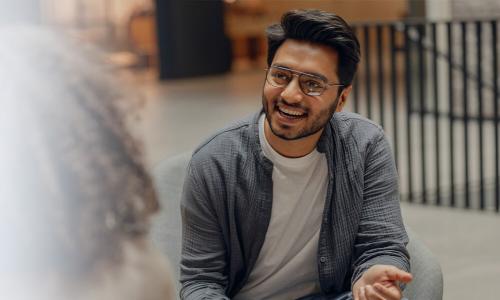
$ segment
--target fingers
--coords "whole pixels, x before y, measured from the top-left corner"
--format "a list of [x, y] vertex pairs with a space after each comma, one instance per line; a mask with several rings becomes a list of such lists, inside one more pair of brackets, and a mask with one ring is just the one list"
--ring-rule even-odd
[[352, 295], [353, 293], [353, 296], [354, 300], [367, 300], [366, 295], [365, 286], [361, 286], [361, 287], [354, 289]]
[[400, 289], [396, 286], [389, 287], [389, 288], [382, 285], [383, 284], [376, 283], [373, 285], [373, 289], [378, 292], [377, 293], [383, 297], [383, 299], [394, 300], [400, 300], [402, 296]]
[[[365, 286], [365, 294], [367, 299], [374, 300], [386, 300], [386, 298], [375, 290], [373, 286], [369, 285]], [[390, 298], [391, 300], [393, 299], [391, 298]]]
[[385, 270], [385, 274], [388, 278], [388, 280], [395, 281], [400, 281], [405, 283], [409, 283], [412, 279], [412, 275], [409, 273], [392, 266], [390, 266]]
[[360, 288], [354, 288], [352, 292], [354, 300], [360, 300], [360, 294], [359, 296]]
[[367, 286], [363, 286], [358, 289], [356, 294], [354, 297], [355, 300], [385, 300], [385, 298], [380, 294], [370, 285], [365, 285]]
[[402, 296], [401, 292], [398, 287], [394, 286], [390, 288], [385, 287], [378, 283], [371, 285], [366, 285], [361, 287], [354, 291], [353, 295], [355, 300], [400, 300]]
[[363, 286], [359, 288], [359, 300], [368, 300], [366, 294], [365, 286]]

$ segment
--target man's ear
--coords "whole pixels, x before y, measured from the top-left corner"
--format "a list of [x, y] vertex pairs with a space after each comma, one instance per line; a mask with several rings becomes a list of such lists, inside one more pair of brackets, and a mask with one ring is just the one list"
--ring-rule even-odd
[[340, 95], [338, 100], [339, 102], [337, 106], [336, 112], [340, 112], [343, 110], [344, 106], [346, 103], [349, 95], [352, 90], [352, 85], [349, 85], [343, 89]]

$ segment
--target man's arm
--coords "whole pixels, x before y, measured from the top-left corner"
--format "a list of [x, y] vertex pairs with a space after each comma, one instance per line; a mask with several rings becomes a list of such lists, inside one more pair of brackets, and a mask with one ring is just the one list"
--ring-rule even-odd
[[226, 256], [226, 251], [223, 238], [217, 218], [216, 212], [208, 195], [208, 191], [205, 180], [201, 179], [194, 170], [191, 162], [189, 165], [187, 175], [185, 180], [181, 202], [182, 226], [182, 250], [180, 279], [182, 286], [180, 293], [181, 299], [228, 299], [225, 294], [225, 290], [227, 283], [225, 254]]
[[365, 164], [363, 198], [363, 206], [361, 214], [361, 218], [355, 245], [355, 256], [353, 275], [350, 283], [354, 285], [369, 268], [376, 265], [393, 266], [403, 271], [410, 272], [409, 255], [406, 249], [408, 238], [405, 231], [401, 216], [399, 199], [398, 178], [391, 149], [384, 135], [381, 131], [379, 136], [375, 138], [367, 150]]

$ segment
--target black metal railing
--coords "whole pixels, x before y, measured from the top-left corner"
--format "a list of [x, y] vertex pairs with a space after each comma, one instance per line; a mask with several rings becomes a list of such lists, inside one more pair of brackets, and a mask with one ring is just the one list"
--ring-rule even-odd
[[400, 176], [402, 199], [411, 202], [496, 211], [500, 212], [499, 113], [499, 50], [498, 29], [500, 20], [460, 20], [436, 22], [424, 21], [366, 24], [358, 24], [354, 26], [361, 43], [362, 61], [354, 84], [352, 110], [364, 115], [382, 125], [391, 139]]

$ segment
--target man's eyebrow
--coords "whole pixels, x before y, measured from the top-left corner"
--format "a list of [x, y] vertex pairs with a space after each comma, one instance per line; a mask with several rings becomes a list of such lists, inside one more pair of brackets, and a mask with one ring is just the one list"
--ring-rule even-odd
[[303, 74], [310, 75], [310, 76], [319, 78], [325, 81], [325, 82], [329, 82], [328, 81], [327, 77], [319, 73], [313, 72], [303, 72], [295, 70], [284, 65], [278, 64], [274, 64], [271, 66], [273, 66], [290, 70]]

